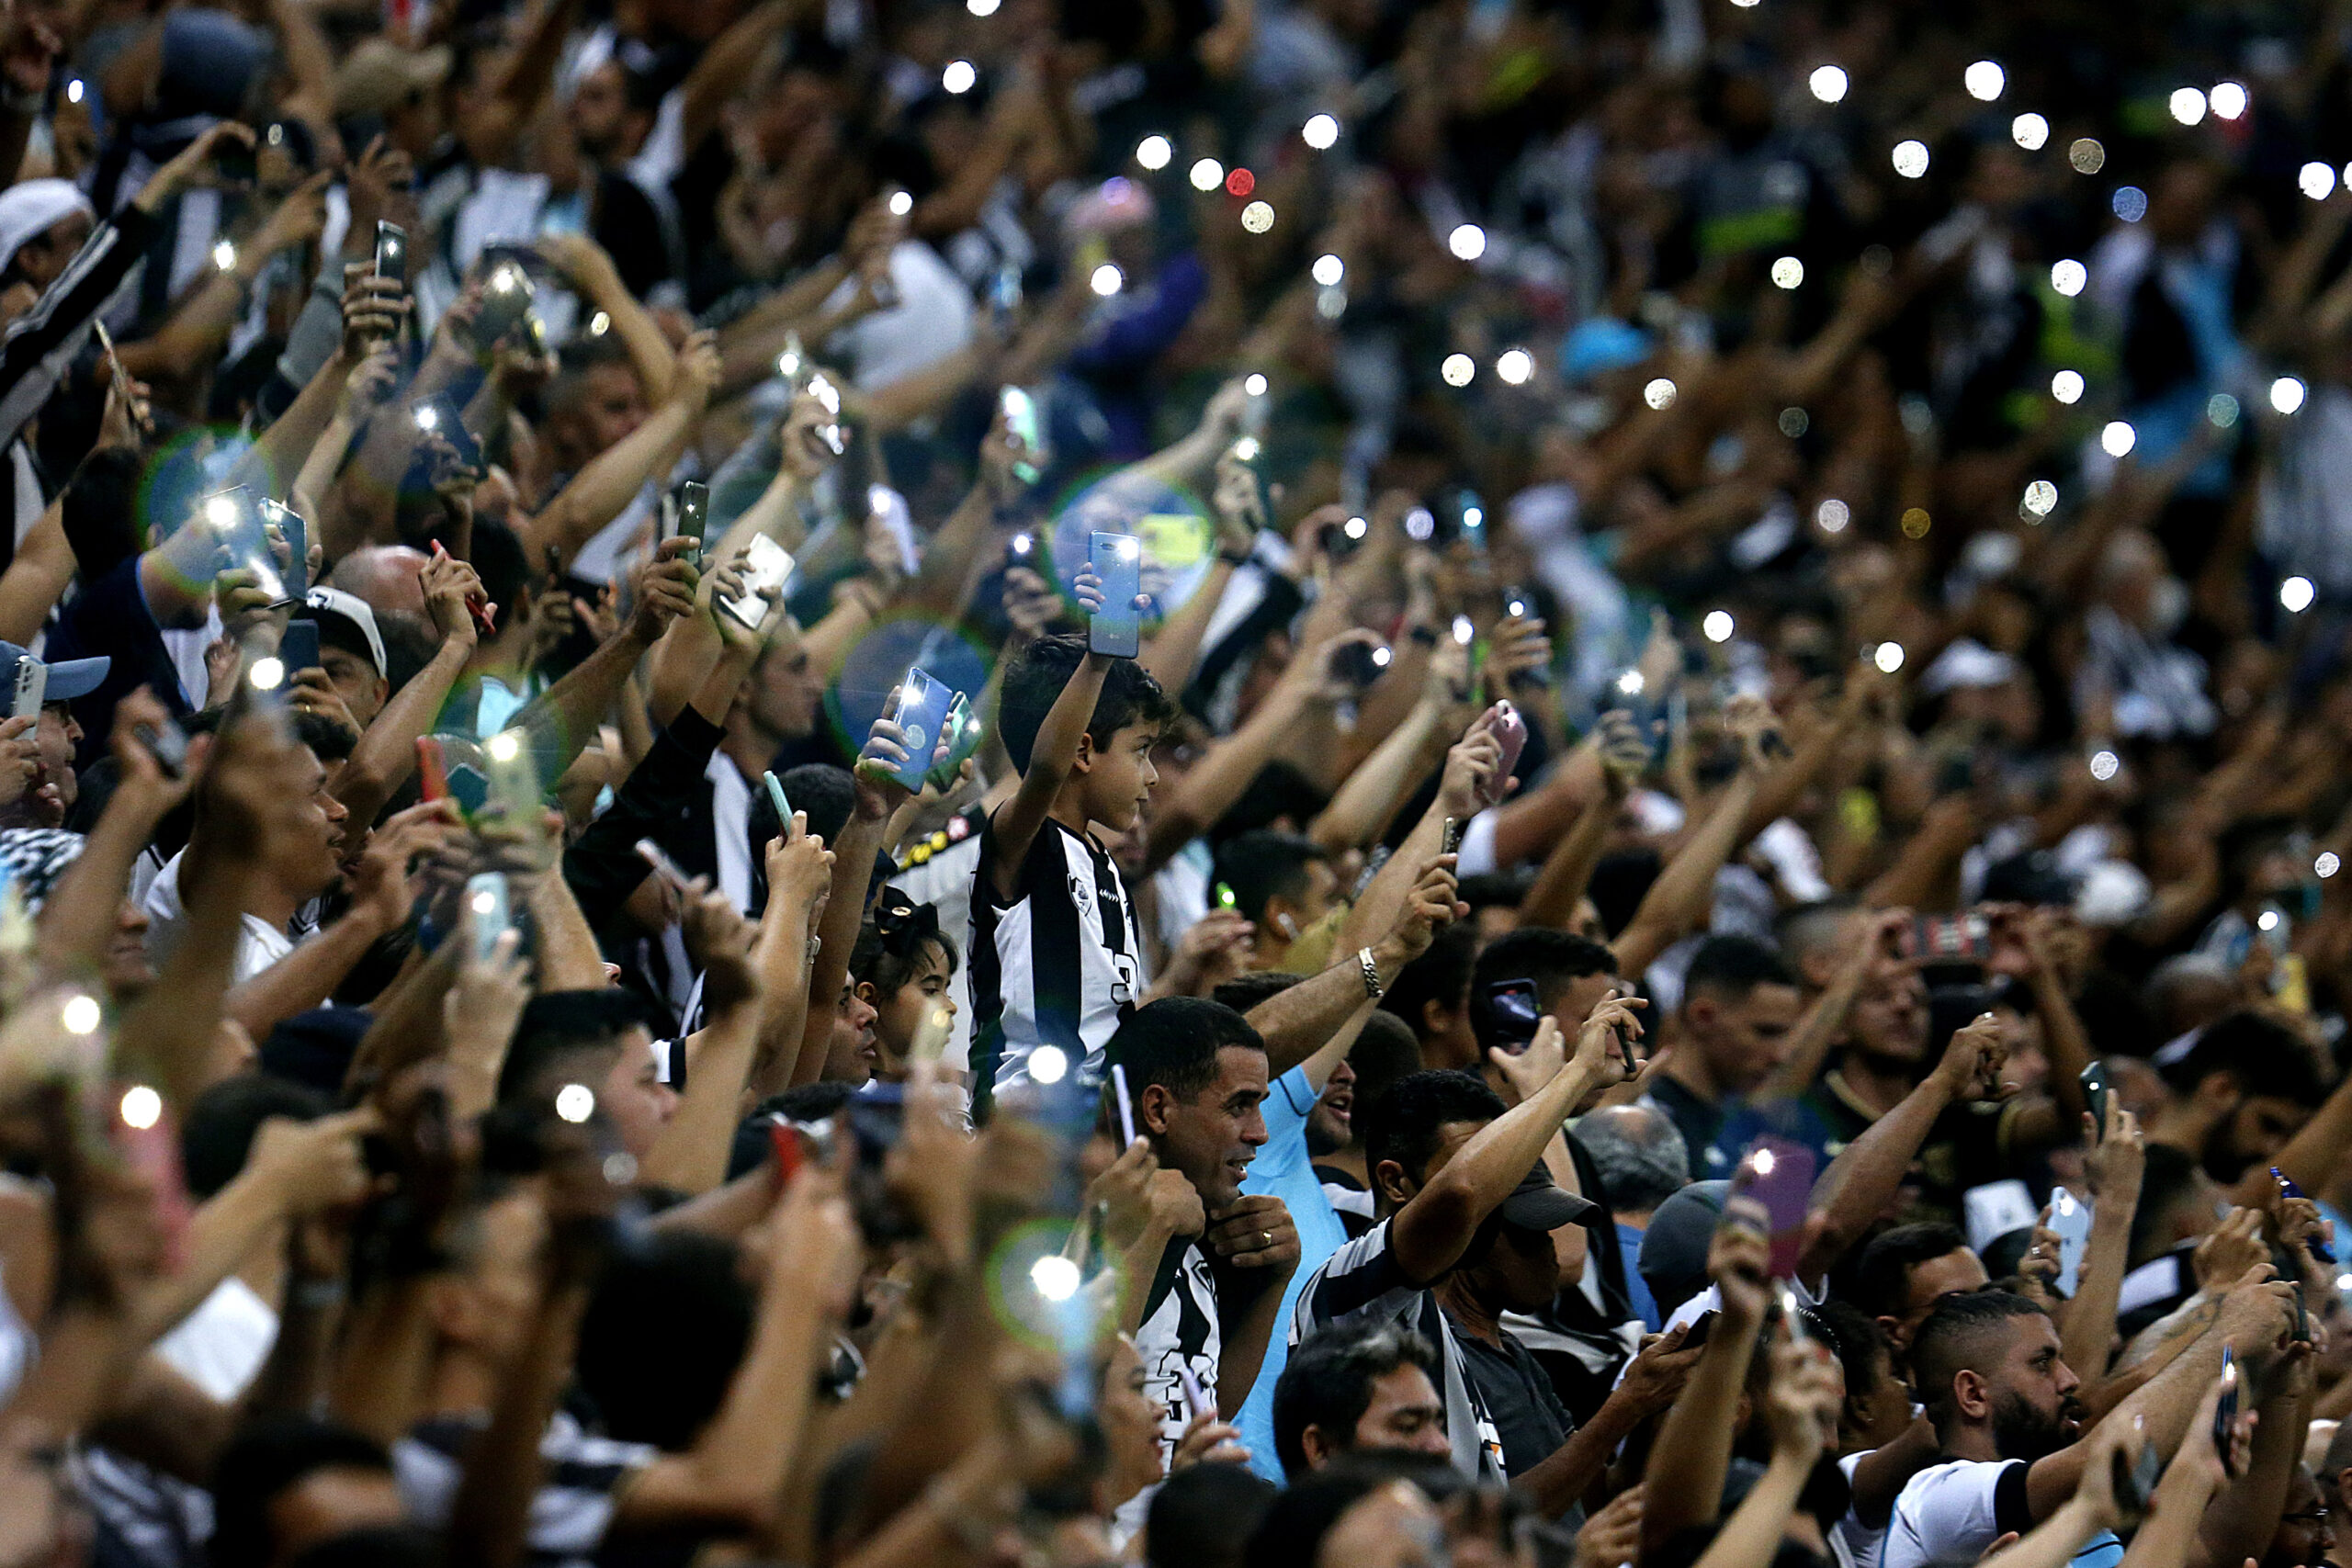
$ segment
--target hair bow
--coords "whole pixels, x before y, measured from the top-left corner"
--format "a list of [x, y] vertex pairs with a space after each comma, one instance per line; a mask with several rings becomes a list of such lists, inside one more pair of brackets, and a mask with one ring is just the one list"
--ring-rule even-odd
[[902, 960], [913, 958], [924, 944], [938, 942], [940, 933], [937, 908], [931, 903], [917, 904], [902, 900], [876, 907], [873, 917], [876, 933], [885, 951]]

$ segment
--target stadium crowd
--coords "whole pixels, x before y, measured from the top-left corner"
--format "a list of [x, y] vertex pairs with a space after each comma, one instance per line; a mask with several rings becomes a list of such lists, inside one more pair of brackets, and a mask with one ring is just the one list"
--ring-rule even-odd
[[2352, 6], [1815, 0], [0, 0], [0, 1568], [556, 1568], [741, 1562], [832, 1568], [2318, 1568], [2352, 1476], [2352, 1280], [2335, 1250], [2352, 1158]]

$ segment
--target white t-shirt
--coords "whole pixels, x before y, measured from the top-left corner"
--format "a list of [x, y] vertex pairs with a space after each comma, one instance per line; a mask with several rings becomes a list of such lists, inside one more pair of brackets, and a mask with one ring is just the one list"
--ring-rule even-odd
[[[1931, 1465], [1912, 1477], [1897, 1498], [1879, 1556], [1879, 1568], [1970, 1568], [1997, 1537], [2009, 1531], [2025, 1533], [2035, 1527], [2027, 1495], [2028, 1464], [2021, 1461], [1962, 1461]], [[2077, 1564], [2114, 1563], [2121, 1555], [2114, 1535], [2103, 1531], [2086, 1544], [2074, 1560]]]
[[[1827, 1543], [1838, 1568], [1875, 1568], [1886, 1531], [1886, 1526], [1871, 1527], [1862, 1523], [1851, 1505], [1828, 1534]], [[1859, 1463], [1875, 1450], [1867, 1450], [1838, 1459], [1838, 1465], [1850, 1489]]]
[[156, 1343], [156, 1350], [171, 1366], [202, 1388], [211, 1398], [225, 1404], [237, 1399], [258, 1372], [275, 1343], [280, 1314], [240, 1279], [233, 1276], [222, 1281], [190, 1314]]
[[[175, 854], [149, 886], [141, 906], [152, 921], [146, 942], [152, 961], [160, 967], [176, 943], [187, 914], [176, 885], [184, 852]], [[243, 928], [238, 944], [232, 984], [243, 984], [292, 953], [295, 944], [286, 931], [250, 913], [242, 916]]]

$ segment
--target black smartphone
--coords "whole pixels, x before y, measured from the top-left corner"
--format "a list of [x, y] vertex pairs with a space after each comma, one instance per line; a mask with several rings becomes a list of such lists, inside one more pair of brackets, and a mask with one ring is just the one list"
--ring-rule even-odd
[[184, 775], [189, 746], [187, 735], [176, 722], [167, 716], [159, 725], [143, 721], [134, 724], [133, 735], [150, 752], [167, 774], [175, 779]]
[[699, 480], [685, 480], [679, 486], [676, 496], [676, 532], [678, 536], [693, 540], [695, 547], [695, 553], [698, 557], [705, 539], [708, 518], [708, 485]]
[[297, 618], [288, 621], [279, 643], [279, 658], [289, 677], [301, 671], [322, 667], [319, 627], [314, 620]]
[[2222, 1383], [2213, 1418], [2212, 1439], [2217, 1457], [2225, 1474], [2234, 1477], [2237, 1473], [2233, 1453], [2233, 1430], [2239, 1408], [2239, 1372], [2232, 1350], [2225, 1345], [2222, 1349]]
[[2143, 1516], [2146, 1513], [2162, 1472], [2163, 1461], [2154, 1443], [2144, 1443], [2137, 1461], [2128, 1461], [2124, 1450], [2120, 1447], [2111, 1455], [2114, 1496], [2122, 1513], [2128, 1517]]
[[439, 393], [415, 403], [412, 412], [413, 422], [420, 434], [439, 436], [449, 443], [463, 466], [478, 469], [481, 467], [481, 453], [479, 440], [463, 424], [461, 412], [454, 399], [446, 393]]
[[1394, 657], [1388, 648], [1375, 644], [1351, 643], [1342, 645], [1332, 652], [1330, 668], [1333, 673], [1359, 690], [1367, 689], [1378, 680]]
[[1704, 1346], [1711, 1337], [1718, 1314], [1715, 1309], [1708, 1309], [1691, 1322], [1680, 1346], [1684, 1350]]
[[257, 155], [254, 146], [240, 139], [223, 136], [215, 144], [215, 165], [220, 183], [228, 187], [250, 187], [258, 181]]
[[490, 265], [485, 276], [480, 309], [475, 321], [474, 333], [476, 342], [485, 346], [501, 343], [521, 323], [531, 307], [537, 292], [527, 274], [517, 265], [503, 261]]
[[401, 225], [379, 220], [377, 225], [372, 271], [377, 276], [405, 283], [407, 276], [408, 235]]
[[1498, 1046], [1511, 1055], [1523, 1052], [1532, 1041], [1540, 1027], [1542, 1015], [1536, 985], [1532, 979], [1519, 978], [1490, 983], [1487, 988], [1487, 1003]]
[[2096, 1142], [2103, 1139], [2109, 1090], [2103, 1061], [2095, 1057], [2080, 1073], [2078, 1079], [2084, 1090], [2088, 1109], [2094, 1122], [2093, 1137]]

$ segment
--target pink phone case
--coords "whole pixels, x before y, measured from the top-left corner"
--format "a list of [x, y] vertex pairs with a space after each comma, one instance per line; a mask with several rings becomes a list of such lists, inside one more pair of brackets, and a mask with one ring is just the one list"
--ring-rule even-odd
[[1500, 759], [1485, 794], [1485, 803], [1490, 807], [1500, 801], [1510, 778], [1523, 750], [1527, 736], [1525, 721], [1509, 700], [1498, 700], [1481, 718], [1486, 728], [1495, 735], [1500, 746]]

